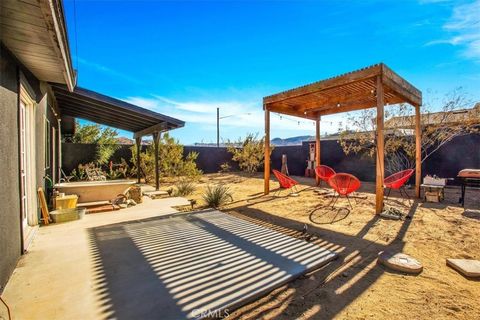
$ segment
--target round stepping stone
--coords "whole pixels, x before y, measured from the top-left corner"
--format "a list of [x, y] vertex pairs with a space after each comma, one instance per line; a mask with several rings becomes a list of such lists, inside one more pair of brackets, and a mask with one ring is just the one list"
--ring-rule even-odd
[[394, 269], [392, 270], [413, 274], [417, 274], [423, 271], [423, 267], [419, 261], [408, 255], [403, 253], [394, 253], [386, 251], [381, 251], [378, 256], [378, 262], [389, 268]]

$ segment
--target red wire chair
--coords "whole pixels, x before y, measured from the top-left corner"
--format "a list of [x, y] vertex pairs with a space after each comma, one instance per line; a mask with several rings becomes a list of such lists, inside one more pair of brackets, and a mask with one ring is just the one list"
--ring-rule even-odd
[[[287, 176], [276, 170], [271, 170], [278, 181], [281, 189], [291, 189], [297, 192], [296, 185], [298, 185], [298, 182], [291, 178]], [[294, 191], [290, 192], [293, 193], [293, 192]]]
[[316, 176], [320, 179], [320, 184], [322, 180], [326, 182], [327, 184], [330, 177], [331, 177], [337, 173], [331, 167], [324, 165], [319, 165], [321, 166], [317, 166], [315, 169]]
[[413, 169], [408, 169], [396, 173], [391, 175], [388, 177], [384, 179], [384, 186], [389, 189], [386, 198], [388, 199], [390, 193], [392, 189], [399, 190], [399, 191], [403, 198], [403, 193], [409, 200], [410, 198], [404, 187], [405, 184], [410, 178], [413, 175], [414, 171]]
[[337, 173], [328, 180], [328, 184], [338, 193], [337, 197], [333, 200], [332, 208], [334, 208], [336, 202], [341, 195], [346, 197], [351, 208], [354, 209], [350, 202], [349, 198], [349, 194], [350, 194], [356, 191], [360, 188], [361, 184], [360, 180], [354, 176], [350, 174], [344, 173]]

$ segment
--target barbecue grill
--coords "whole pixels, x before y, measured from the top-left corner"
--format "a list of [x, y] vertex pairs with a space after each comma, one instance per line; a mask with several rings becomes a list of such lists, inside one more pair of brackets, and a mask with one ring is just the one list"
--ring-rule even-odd
[[464, 208], [465, 199], [465, 195], [466, 189], [468, 187], [479, 187], [480, 189], [480, 169], [464, 169], [459, 172], [457, 177], [460, 181], [462, 185], [461, 186], [461, 196], [459, 200], [459, 204], [460, 202]]

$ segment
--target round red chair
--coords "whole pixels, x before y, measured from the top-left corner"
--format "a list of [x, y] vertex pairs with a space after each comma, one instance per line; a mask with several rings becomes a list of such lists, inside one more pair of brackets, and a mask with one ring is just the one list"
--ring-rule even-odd
[[384, 187], [389, 189], [386, 198], [388, 199], [390, 192], [392, 189], [399, 190], [399, 191], [401, 195], [405, 194], [407, 198], [410, 198], [407, 193], [404, 187], [405, 184], [410, 178], [413, 174], [414, 173], [414, 169], [408, 169], [396, 173], [391, 175], [384, 179]]
[[271, 170], [278, 181], [280, 185], [279, 191], [282, 189], [292, 189], [291, 194], [295, 193], [293, 192], [298, 192], [295, 185], [299, 185], [297, 181], [283, 174], [277, 170]]
[[320, 165], [321, 166], [317, 166], [315, 169], [316, 176], [320, 179], [320, 183], [322, 180], [328, 183], [328, 181], [332, 176], [336, 174], [336, 172], [331, 167], [324, 165]]
[[344, 173], [337, 173], [328, 179], [328, 184], [338, 193], [337, 197], [333, 201], [332, 207], [334, 207], [337, 200], [342, 195], [346, 197], [351, 208], [354, 209], [350, 202], [349, 197], [350, 194], [356, 191], [360, 188], [361, 184], [360, 180], [354, 176], [350, 174]]

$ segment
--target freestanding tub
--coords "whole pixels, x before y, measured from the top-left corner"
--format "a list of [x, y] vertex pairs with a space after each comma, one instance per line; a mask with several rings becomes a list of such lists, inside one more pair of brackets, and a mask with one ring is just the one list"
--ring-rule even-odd
[[88, 181], [74, 182], [58, 183], [53, 186], [61, 193], [70, 194], [75, 194], [79, 197], [78, 202], [84, 203], [89, 202], [110, 201], [120, 194], [124, 194], [136, 181], [132, 180], [108, 180], [106, 181]]

